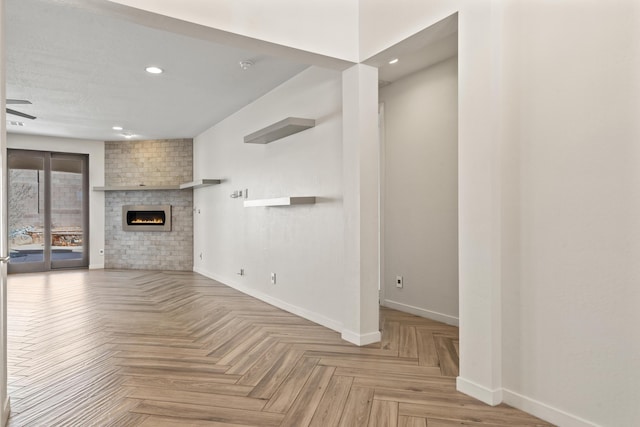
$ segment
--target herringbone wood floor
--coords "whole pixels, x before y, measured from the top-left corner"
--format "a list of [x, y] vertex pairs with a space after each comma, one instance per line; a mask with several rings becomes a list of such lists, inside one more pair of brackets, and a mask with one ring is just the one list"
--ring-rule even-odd
[[405, 426], [538, 426], [550, 425], [506, 405], [492, 408], [455, 391], [455, 377], [458, 371], [457, 328], [391, 310], [381, 310], [382, 342], [360, 349], [341, 340], [339, 334], [268, 305], [195, 273], [98, 270], [10, 276], [8, 286], [9, 382], [12, 410], [9, 426], [132, 426], [155, 427], [180, 426]]

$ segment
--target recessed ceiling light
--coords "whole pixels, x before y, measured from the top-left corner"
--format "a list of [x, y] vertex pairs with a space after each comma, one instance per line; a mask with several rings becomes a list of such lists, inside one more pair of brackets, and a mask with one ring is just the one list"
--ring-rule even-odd
[[118, 131], [122, 131], [123, 129], [123, 127], [121, 126], [113, 126], [112, 129]]
[[150, 66], [145, 68], [146, 71], [151, 74], [159, 74], [163, 73], [164, 70], [158, 67], [154, 66]]
[[391, 60], [390, 59], [389, 64], [391, 64], [392, 65], [398, 63], [399, 61], [399, 59], [397, 58], [395, 58]]
[[23, 127], [24, 125], [24, 123], [23, 122], [15, 121], [10, 121], [10, 123], [11, 125], [16, 126]]
[[125, 133], [120, 134], [124, 137], [128, 139], [132, 138], [135, 135], [130, 132], [123, 132]]

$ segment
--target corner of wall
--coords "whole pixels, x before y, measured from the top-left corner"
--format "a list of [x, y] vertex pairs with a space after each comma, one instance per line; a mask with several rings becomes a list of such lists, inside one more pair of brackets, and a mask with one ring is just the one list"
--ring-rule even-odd
[[503, 391], [501, 388], [492, 390], [474, 382], [466, 379], [460, 376], [456, 377], [456, 389], [461, 392], [492, 406], [495, 406], [499, 404], [503, 401]]
[[343, 329], [341, 335], [342, 339], [358, 346], [363, 346], [381, 341], [381, 332], [377, 331], [369, 333], [361, 334], [345, 329]]

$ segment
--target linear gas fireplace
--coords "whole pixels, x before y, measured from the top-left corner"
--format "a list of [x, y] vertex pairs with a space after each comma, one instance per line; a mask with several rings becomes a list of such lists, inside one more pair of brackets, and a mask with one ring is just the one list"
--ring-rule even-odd
[[127, 205], [122, 207], [122, 218], [123, 230], [128, 231], [171, 231], [171, 205]]

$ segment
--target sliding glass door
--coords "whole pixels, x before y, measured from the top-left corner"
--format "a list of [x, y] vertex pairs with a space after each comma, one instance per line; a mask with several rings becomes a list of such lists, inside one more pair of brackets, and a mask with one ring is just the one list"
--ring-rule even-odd
[[88, 157], [84, 155], [21, 150], [8, 150], [9, 248], [10, 252], [9, 273], [43, 271], [59, 268], [79, 268], [88, 267]]
[[42, 153], [36, 152], [21, 152], [8, 150], [8, 176], [9, 250], [10, 259], [9, 271], [15, 270], [14, 266], [19, 263], [24, 267], [28, 266], [43, 269], [45, 259], [44, 242], [45, 225], [44, 204], [44, 182], [45, 159]]

